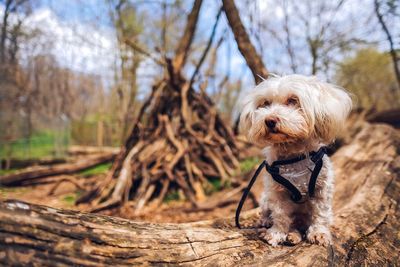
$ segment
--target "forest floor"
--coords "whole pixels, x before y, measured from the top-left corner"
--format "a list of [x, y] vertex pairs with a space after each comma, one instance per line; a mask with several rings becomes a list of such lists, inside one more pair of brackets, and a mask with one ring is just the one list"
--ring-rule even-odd
[[[104, 178], [111, 165], [110, 162], [73, 175], [68, 175], [54, 176], [51, 181], [64, 181], [57, 185], [57, 182], [43, 183], [32, 185], [9, 187], [0, 186], [0, 201], [8, 199], [16, 199], [31, 203], [66, 209], [84, 211], [90, 206], [84, 205], [76, 206], [74, 203], [83, 192], [81, 188], [88, 188], [96, 182]], [[103, 214], [135, 220], [154, 222], [163, 222], [174, 223], [189, 222], [234, 216], [235, 211], [242, 192], [237, 192], [226, 205], [209, 209], [194, 209], [188, 201], [183, 200], [179, 200], [178, 193], [171, 195], [168, 201], [164, 201], [160, 208], [139, 214], [134, 214], [128, 204], [122, 207], [100, 212]], [[261, 160], [259, 156], [259, 152], [256, 148], [241, 163], [241, 168], [243, 173], [243, 183], [247, 184], [253, 171]], [[221, 184], [216, 183], [214, 192], [210, 193], [204, 202], [205, 206], [209, 203], [216, 203], [224, 196], [236, 190], [235, 188], [227, 186], [221, 188]], [[260, 176], [252, 190], [254, 197], [247, 200], [243, 210], [253, 208], [256, 206], [262, 190], [262, 180]], [[67, 181], [73, 179], [74, 183]]]

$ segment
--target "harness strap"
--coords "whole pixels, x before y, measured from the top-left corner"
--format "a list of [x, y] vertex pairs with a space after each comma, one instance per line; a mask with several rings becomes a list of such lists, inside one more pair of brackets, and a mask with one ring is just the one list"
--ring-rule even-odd
[[326, 148], [324, 147], [322, 147], [316, 154], [311, 157], [311, 159], [315, 164], [315, 166], [310, 178], [310, 179], [308, 186], [309, 197], [314, 197], [316, 182], [323, 165], [323, 161], [322, 159], [326, 152]]
[[[271, 166], [267, 164], [266, 168], [274, 180], [286, 188], [291, 194], [291, 199], [296, 203], [300, 203], [305, 202], [301, 200], [303, 200], [303, 196], [296, 186], [291, 183], [290, 181], [283, 177], [279, 173], [279, 168], [276, 166], [291, 164], [302, 160], [306, 158], [305, 154], [293, 159], [277, 161], [273, 162]], [[315, 166], [310, 176], [308, 187], [308, 193], [309, 197], [314, 197], [316, 182], [323, 165], [322, 159], [326, 152], [326, 147], [322, 147], [316, 152], [310, 152], [310, 159], [314, 162]]]
[[271, 175], [274, 180], [278, 183], [282, 185], [291, 192], [291, 197], [293, 201], [297, 203], [298, 202], [302, 199], [302, 195], [300, 191], [288, 180], [279, 174], [279, 168], [278, 168], [274, 166], [269, 166], [266, 162], [266, 169]]
[[259, 166], [251, 179], [242, 196], [239, 202], [237, 209], [236, 208], [235, 223], [237, 228], [241, 229], [240, 223], [239, 221], [240, 217], [240, 213], [246, 199], [254, 183], [262, 170], [266, 164], [266, 163], [265, 159]]
[[[299, 156], [299, 157], [292, 159], [280, 161], [276, 161], [271, 165], [267, 164], [265, 160], [260, 164], [250, 181], [248, 185], [245, 189], [237, 207], [235, 217], [235, 223], [237, 228], [241, 229], [239, 220], [241, 211], [245, 201], [252, 187], [260, 173], [265, 166], [268, 173], [270, 173], [274, 180], [282, 185], [290, 191], [292, 195], [291, 197], [294, 202], [299, 203], [302, 199], [302, 194], [290, 181], [283, 177], [279, 173], [279, 167], [276, 165], [284, 165], [294, 163], [307, 158], [303, 155]], [[326, 153], [326, 147], [322, 147], [316, 152], [310, 153], [311, 157], [310, 159], [316, 164], [311, 174], [308, 186], [308, 193], [310, 197], [314, 197], [316, 182], [323, 165], [322, 159]]]

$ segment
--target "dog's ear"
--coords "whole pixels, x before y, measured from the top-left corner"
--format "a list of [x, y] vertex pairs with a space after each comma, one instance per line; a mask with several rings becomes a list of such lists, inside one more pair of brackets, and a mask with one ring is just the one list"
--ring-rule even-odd
[[337, 86], [330, 84], [322, 82], [317, 82], [317, 86], [316, 86], [319, 91], [318, 97], [315, 108], [315, 132], [324, 142], [328, 144], [333, 142], [338, 133], [342, 130], [346, 119], [350, 112], [352, 107], [352, 101], [348, 93], [343, 89]]

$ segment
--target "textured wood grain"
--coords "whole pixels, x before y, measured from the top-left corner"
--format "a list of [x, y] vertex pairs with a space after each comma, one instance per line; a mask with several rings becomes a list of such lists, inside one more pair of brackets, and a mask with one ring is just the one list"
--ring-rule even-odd
[[[5, 265], [69, 266], [76, 265], [82, 266], [169, 265], [196, 266], [237, 266], [241, 265], [272, 266], [392, 266], [398, 264], [400, 248], [399, 224], [400, 212], [398, 203], [400, 196], [399, 172], [400, 168], [400, 141], [398, 132], [389, 126], [367, 124], [349, 145], [344, 146], [332, 157], [337, 171], [337, 189], [334, 202], [335, 220], [333, 229], [334, 245], [327, 248], [309, 244], [305, 242], [293, 247], [285, 246], [274, 248], [259, 240], [254, 229], [238, 230], [233, 227], [233, 218], [202, 222], [182, 224], [158, 224], [130, 221], [123, 219], [56, 209], [14, 201], [0, 203], [0, 264]], [[256, 210], [243, 215], [245, 221], [254, 219]]]

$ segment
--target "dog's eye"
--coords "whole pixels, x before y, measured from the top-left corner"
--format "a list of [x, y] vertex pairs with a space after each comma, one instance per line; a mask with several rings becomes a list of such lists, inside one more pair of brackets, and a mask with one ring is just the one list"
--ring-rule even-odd
[[292, 96], [293, 97], [289, 97], [286, 101], [286, 105], [292, 105], [294, 106], [298, 104], [298, 99], [296, 97]]
[[268, 100], [266, 100], [257, 106], [259, 107], [257, 108], [267, 107], [271, 104]]

